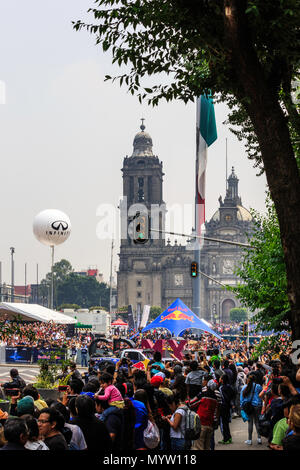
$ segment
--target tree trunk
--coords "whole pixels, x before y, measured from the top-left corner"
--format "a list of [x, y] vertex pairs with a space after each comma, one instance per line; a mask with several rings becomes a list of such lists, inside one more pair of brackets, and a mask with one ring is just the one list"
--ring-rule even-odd
[[277, 93], [269, 86], [253, 47], [250, 42], [250, 36], [247, 32], [247, 24], [244, 9], [244, 2], [235, 0], [225, 0], [224, 6], [226, 35], [232, 62], [240, 88], [242, 97], [246, 99], [245, 106], [253, 124], [259, 143], [266, 176], [271, 195], [278, 217], [287, 273], [287, 293], [291, 308], [290, 323], [292, 331], [292, 340], [300, 339], [300, 179], [297, 164], [291, 142], [287, 121], [280, 106]]

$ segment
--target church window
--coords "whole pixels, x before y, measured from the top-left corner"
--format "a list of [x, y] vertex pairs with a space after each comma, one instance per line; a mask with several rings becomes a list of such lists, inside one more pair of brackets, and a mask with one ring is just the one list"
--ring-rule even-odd
[[137, 286], [140, 287], [142, 286], [142, 281], [140, 280], [137, 281]]
[[133, 201], [134, 197], [134, 179], [131, 175], [130, 177], [129, 186], [130, 184], [129, 191], [129, 197], [130, 201]]
[[142, 295], [141, 292], [137, 292], [137, 297], [140, 298], [141, 298]]
[[144, 188], [143, 190], [144, 184], [144, 178], [138, 178], [138, 187], [139, 185], [138, 194], [138, 200], [140, 201], [144, 201]]

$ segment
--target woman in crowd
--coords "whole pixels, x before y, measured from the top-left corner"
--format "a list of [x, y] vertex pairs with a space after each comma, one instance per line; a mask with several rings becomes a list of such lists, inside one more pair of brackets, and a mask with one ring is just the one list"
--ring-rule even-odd
[[259, 433], [259, 417], [261, 413], [262, 407], [262, 400], [259, 396], [262, 390], [262, 386], [256, 383], [255, 382], [255, 375], [249, 374], [247, 378], [247, 383], [242, 389], [240, 395], [240, 405], [241, 409], [245, 411], [248, 417], [248, 439], [244, 443], [251, 446], [252, 442], [253, 424], [255, 424], [257, 435], [257, 443], [262, 444], [261, 437]]
[[173, 415], [162, 418], [168, 422], [170, 426], [171, 451], [180, 451], [187, 450], [190, 444], [186, 441], [185, 436], [185, 431], [186, 427], [185, 423], [186, 413], [186, 406], [184, 402], [178, 394], [171, 396], [167, 396], [167, 402]]

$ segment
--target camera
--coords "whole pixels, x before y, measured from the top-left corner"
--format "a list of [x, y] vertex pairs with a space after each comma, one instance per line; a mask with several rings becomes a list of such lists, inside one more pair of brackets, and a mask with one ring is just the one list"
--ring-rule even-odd
[[18, 389], [5, 389], [5, 395], [8, 396], [12, 396], [10, 397], [17, 396], [18, 396], [20, 392], [20, 390]]

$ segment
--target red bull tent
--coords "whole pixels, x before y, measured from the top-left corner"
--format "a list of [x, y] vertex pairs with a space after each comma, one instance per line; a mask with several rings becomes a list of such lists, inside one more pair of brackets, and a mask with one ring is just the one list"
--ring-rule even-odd
[[203, 321], [196, 316], [178, 297], [173, 303], [152, 322], [143, 329], [141, 333], [148, 331], [152, 329], [163, 328], [167, 329], [169, 332], [175, 336], [179, 336], [183, 331], [191, 328], [198, 329], [211, 334], [219, 339], [223, 339], [217, 333], [208, 326], [208, 324]]

